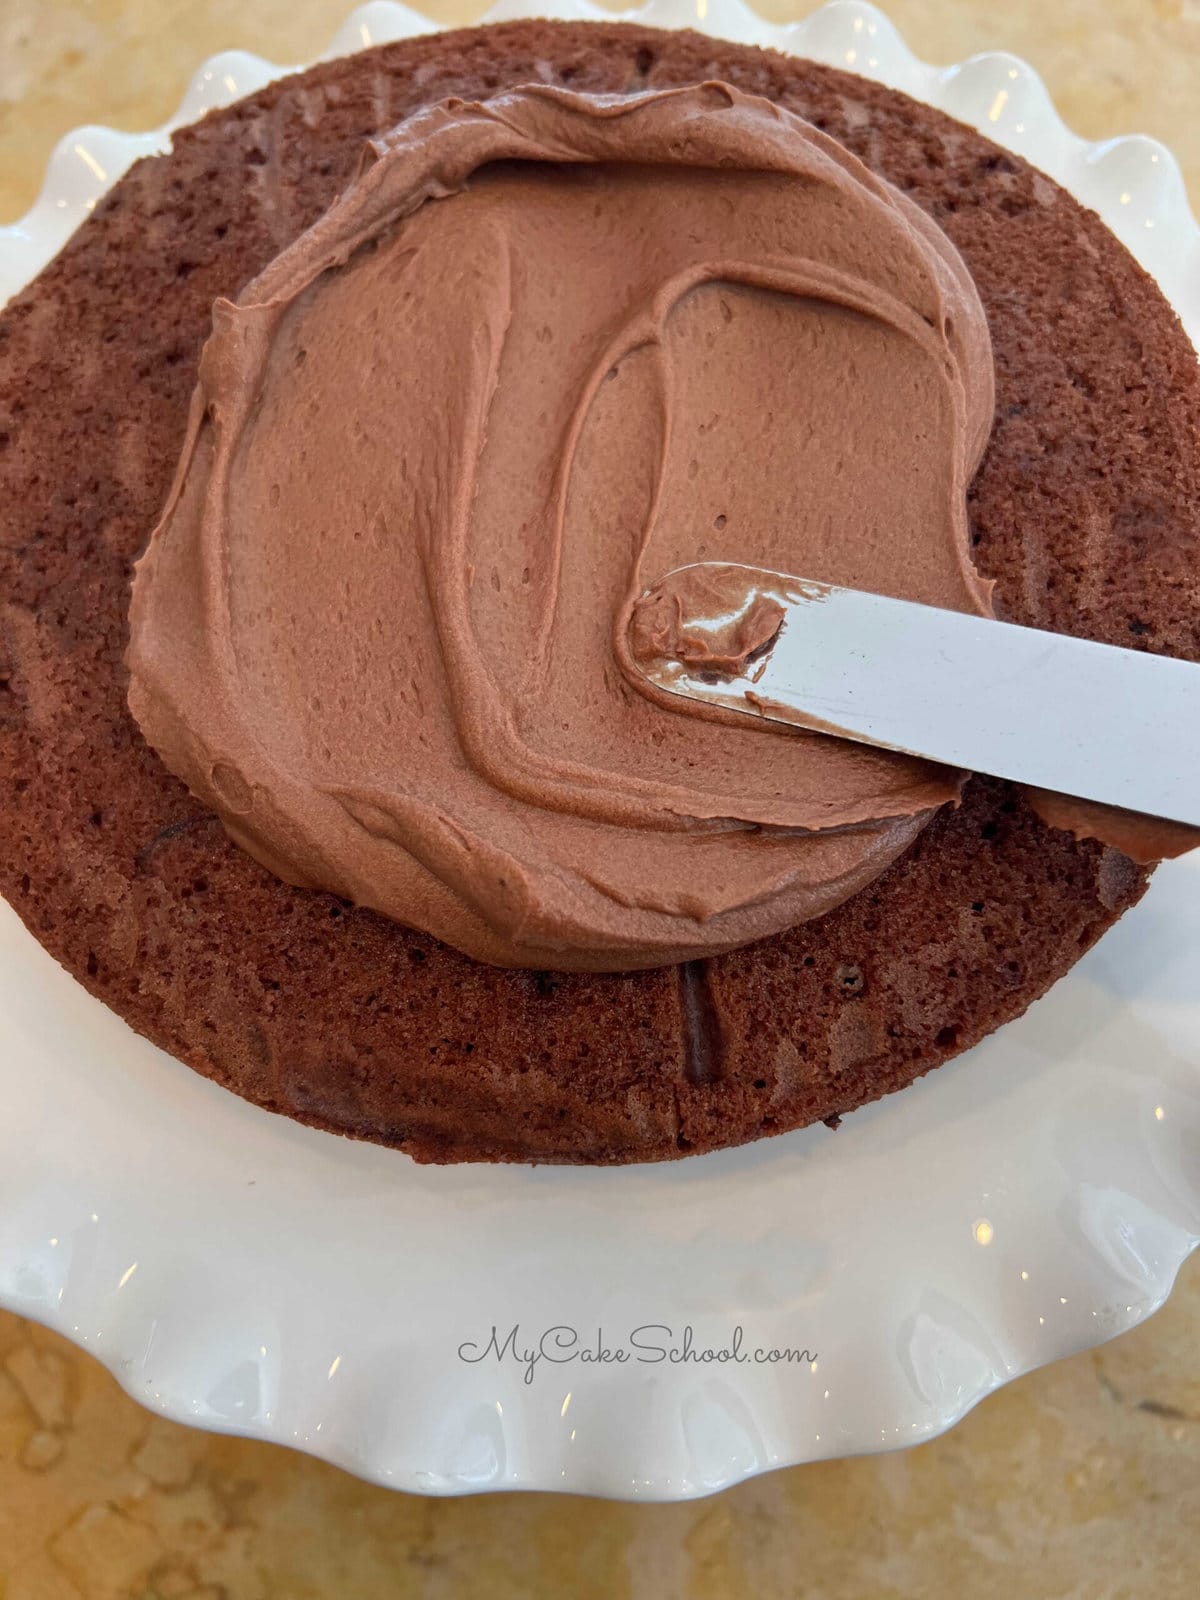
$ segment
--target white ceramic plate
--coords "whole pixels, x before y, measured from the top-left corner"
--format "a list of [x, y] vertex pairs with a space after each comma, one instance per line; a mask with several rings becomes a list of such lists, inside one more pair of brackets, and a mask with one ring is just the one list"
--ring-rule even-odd
[[[311, 1131], [238, 1102], [137, 1037], [66, 975], [0, 902], [0, 1301], [89, 1347], [139, 1400], [181, 1420], [293, 1444], [386, 1484], [439, 1494], [525, 1486], [664, 1500], [705, 1493], [772, 1466], [903, 1445], [941, 1431], [1004, 1380], [1126, 1329], [1160, 1305], [1200, 1229], [1200, 857], [1160, 870], [1147, 899], [1025, 1017], [906, 1092], [851, 1115], [835, 1136], [823, 1127], [678, 1164], [617, 1170], [420, 1168], [397, 1154]], [[1086, 145], [1062, 126], [1034, 72], [1015, 58], [993, 54], [942, 70], [916, 62], [879, 11], [858, 2], [830, 5], [797, 27], [771, 28], [734, 0], [656, 0], [638, 17], [774, 45], [872, 75], [945, 109], [1030, 157], [1098, 210], [1166, 288], [1196, 339], [1200, 334], [1200, 236], [1172, 157], [1145, 138]], [[22, 224], [0, 231], [0, 298], [31, 277], [136, 156], [166, 147], [170, 128], [135, 136], [90, 127], [66, 136], [54, 155], [43, 196]], [[283, 69], [235, 52], [200, 69], [172, 126], [256, 88]], [[433, 26], [385, 0], [350, 16], [331, 54]], [[493, 1327], [519, 1350], [545, 1350], [534, 1364], [488, 1350]], [[595, 16], [589, 5], [554, 2], [542, 14]], [[793, 1361], [756, 1361], [772, 1348], [797, 1353]]]

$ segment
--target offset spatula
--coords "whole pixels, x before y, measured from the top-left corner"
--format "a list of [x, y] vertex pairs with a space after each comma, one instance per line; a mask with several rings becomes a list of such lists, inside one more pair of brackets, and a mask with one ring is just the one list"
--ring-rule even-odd
[[[703, 563], [669, 574], [650, 594], [665, 597], [677, 621], [676, 633], [701, 646], [673, 657], [642, 654], [636, 663], [650, 681], [671, 693], [1115, 807], [1200, 827], [1200, 665], [727, 563]], [[754, 606], [761, 633], [780, 625], [744, 662], [727, 643]], [[706, 635], [716, 641], [715, 668], [703, 658]]]

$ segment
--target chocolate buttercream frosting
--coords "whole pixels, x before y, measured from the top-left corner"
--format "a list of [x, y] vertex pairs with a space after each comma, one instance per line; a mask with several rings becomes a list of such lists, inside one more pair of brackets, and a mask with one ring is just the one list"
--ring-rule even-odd
[[668, 575], [636, 601], [631, 613], [628, 644], [631, 658], [647, 676], [660, 678], [673, 672], [725, 678], [743, 675], [776, 639], [787, 617], [781, 598], [764, 586], [770, 578], [741, 566], [690, 565]]
[[924, 762], [679, 702], [647, 685], [627, 654], [633, 607], [658, 576], [688, 562], [726, 559], [986, 614], [991, 591], [970, 563], [964, 496], [992, 423], [993, 371], [985, 316], [962, 259], [925, 214], [820, 131], [781, 108], [721, 85], [597, 99], [537, 85], [477, 105], [449, 100], [376, 141], [350, 189], [238, 297], [217, 302], [175, 485], [134, 578], [129, 703], [147, 739], [249, 852], [291, 883], [334, 890], [492, 963], [615, 971], [715, 954], [827, 911], [876, 877], [959, 790], [961, 775]]

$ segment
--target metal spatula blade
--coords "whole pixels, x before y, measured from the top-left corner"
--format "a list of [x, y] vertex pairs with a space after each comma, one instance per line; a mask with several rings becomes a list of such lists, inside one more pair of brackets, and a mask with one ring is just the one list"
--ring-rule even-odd
[[[1084, 799], [1200, 827], [1200, 665], [751, 568], [703, 562], [668, 575], [654, 590], [681, 596], [677, 609], [683, 629], [718, 631], [759, 596], [777, 602], [782, 614], [778, 633], [735, 673], [708, 670], [670, 659], [637, 661], [648, 680], [670, 693]], [[687, 594], [714, 592], [718, 579], [729, 599], [720, 616], [687, 614]]]

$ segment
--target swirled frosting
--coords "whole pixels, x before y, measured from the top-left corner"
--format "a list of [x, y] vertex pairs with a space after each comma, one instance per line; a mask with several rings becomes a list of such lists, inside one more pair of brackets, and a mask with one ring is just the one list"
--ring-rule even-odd
[[129, 703], [148, 740], [245, 848], [289, 882], [336, 891], [495, 964], [620, 970], [715, 954], [824, 912], [876, 877], [959, 789], [960, 775], [917, 761], [672, 700], [649, 686], [627, 656], [632, 607], [656, 577], [689, 561], [730, 560], [985, 613], [990, 592], [969, 561], [964, 494], [990, 430], [994, 381], [985, 316], [962, 260], [926, 215], [822, 133], [786, 111], [721, 85], [604, 99], [530, 86], [479, 105], [447, 101], [377, 141], [349, 190], [233, 302], [217, 302], [176, 483], [134, 578]]

